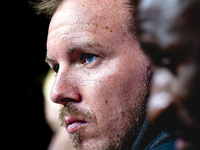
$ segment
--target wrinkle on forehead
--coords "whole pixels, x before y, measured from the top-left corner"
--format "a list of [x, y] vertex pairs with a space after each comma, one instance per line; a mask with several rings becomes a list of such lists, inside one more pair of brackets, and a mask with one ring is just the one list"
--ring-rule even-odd
[[79, 25], [78, 28], [84, 28], [86, 27], [91, 28], [91, 25], [96, 26], [103, 25], [109, 22], [110, 23], [114, 25], [115, 24], [123, 21], [124, 19], [124, 13], [127, 13], [127, 9], [125, 9], [125, 1], [123, 0], [113, 0], [109, 1], [105, 0], [65, 0], [59, 7], [52, 19], [50, 26], [49, 31], [54, 30], [57, 28], [66, 26], [69, 28], [73, 28], [73, 25]]

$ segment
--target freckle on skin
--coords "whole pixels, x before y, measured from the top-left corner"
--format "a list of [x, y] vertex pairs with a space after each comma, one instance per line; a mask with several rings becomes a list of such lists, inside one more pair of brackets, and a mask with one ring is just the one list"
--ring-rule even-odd
[[104, 102], [108, 103], [107, 100]]
[[122, 38], [122, 42], [124, 42], [124, 40]]
[[112, 32], [112, 30], [109, 31]]
[[106, 25], [106, 29], [110, 29], [107, 27]]
[[106, 48], [109, 49], [109, 47]]
[[121, 110], [122, 118], [124, 116], [124, 112], [122, 111]]

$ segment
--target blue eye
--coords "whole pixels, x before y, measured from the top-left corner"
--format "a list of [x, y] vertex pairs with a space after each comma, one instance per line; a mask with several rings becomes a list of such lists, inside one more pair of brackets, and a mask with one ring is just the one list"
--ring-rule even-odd
[[83, 63], [90, 63], [96, 59], [98, 57], [96, 55], [87, 53], [85, 54], [84, 54], [82, 59], [83, 61]]

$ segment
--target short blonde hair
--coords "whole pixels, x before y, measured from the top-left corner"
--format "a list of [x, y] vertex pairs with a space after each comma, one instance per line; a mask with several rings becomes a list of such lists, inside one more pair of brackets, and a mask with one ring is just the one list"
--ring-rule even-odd
[[38, 15], [43, 14], [50, 18], [51, 18], [58, 8], [59, 6], [63, 1], [64, 0], [39, 0], [41, 1], [32, 2], [34, 1], [29, 1], [29, 2], [33, 7], [36, 11], [37, 16]]

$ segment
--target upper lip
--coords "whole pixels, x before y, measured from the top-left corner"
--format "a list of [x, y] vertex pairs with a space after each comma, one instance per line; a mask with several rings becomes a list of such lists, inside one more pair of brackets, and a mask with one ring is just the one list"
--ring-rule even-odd
[[65, 119], [66, 126], [70, 125], [77, 122], [82, 123], [87, 123], [84, 119], [72, 117], [70, 116], [66, 116]]

